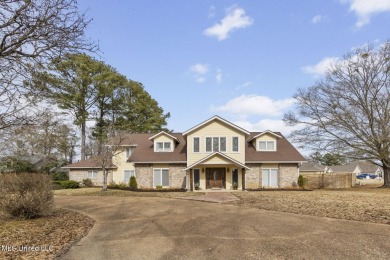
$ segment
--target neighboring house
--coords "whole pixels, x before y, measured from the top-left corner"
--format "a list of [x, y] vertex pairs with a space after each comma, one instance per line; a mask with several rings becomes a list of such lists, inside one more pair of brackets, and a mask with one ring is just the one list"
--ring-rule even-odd
[[351, 163], [346, 165], [329, 166], [329, 172], [332, 173], [353, 173], [356, 175], [354, 176], [361, 174], [361, 169], [359, 165], [360, 164]]
[[302, 174], [319, 174], [328, 173], [329, 171], [329, 166], [325, 166], [320, 164], [316, 162], [304, 162], [299, 168], [299, 172]]
[[[268, 131], [260, 132], [250, 132], [218, 116], [214, 116], [182, 133], [172, 133], [162, 132], [155, 134], [129, 134], [126, 139], [120, 145], [122, 149], [113, 158], [114, 167], [110, 170], [108, 182], [112, 181], [117, 183], [128, 182], [130, 176], [136, 176], [138, 188], [153, 188], [160, 186], [174, 188], [185, 188], [193, 191], [195, 185], [203, 189], [225, 189], [229, 190], [233, 188], [233, 183], [237, 183], [239, 189], [254, 188], [284, 188], [296, 186], [299, 173], [298, 168], [305, 159], [281, 133]], [[95, 159], [88, 160], [62, 167], [70, 170], [70, 179], [81, 181], [85, 178], [90, 178], [98, 185], [102, 184], [101, 169]]]
[[[28, 171], [36, 171], [40, 172], [47, 171], [47, 168], [58, 163], [58, 161], [56, 158], [48, 156], [44, 157], [45, 156], [31, 155], [27, 155], [25, 156], [7, 156], [0, 159], [0, 172], [13, 172], [23, 170], [24, 168]], [[15, 169], [17, 168], [23, 168], [21, 169]]]
[[360, 170], [361, 170], [360, 174], [371, 174], [376, 175], [382, 177], [383, 177], [383, 175], [382, 168], [378, 166], [368, 162], [364, 161], [355, 161], [350, 164], [359, 165]]

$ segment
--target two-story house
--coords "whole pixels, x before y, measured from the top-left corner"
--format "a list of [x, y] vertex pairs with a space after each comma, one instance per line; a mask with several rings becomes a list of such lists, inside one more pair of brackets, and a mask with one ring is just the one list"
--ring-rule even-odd
[[[176, 188], [186, 188], [192, 191], [195, 186], [201, 189], [221, 189], [232, 190], [234, 183], [239, 189], [254, 188], [285, 188], [295, 186], [299, 175], [298, 168], [305, 159], [281, 133], [268, 131], [260, 132], [250, 132], [218, 116], [214, 116], [182, 133], [172, 133], [162, 132], [155, 134], [129, 134], [124, 142], [120, 144], [123, 149], [112, 158], [115, 166], [111, 167], [108, 182], [128, 182], [130, 176], [136, 176], [138, 188], [153, 188], [157, 186]], [[70, 179], [81, 181], [85, 178], [89, 178], [98, 185], [102, 184], [102, 172], [95, 160], [91, 159], [69, 165], [65, 167], [70, 169]]]

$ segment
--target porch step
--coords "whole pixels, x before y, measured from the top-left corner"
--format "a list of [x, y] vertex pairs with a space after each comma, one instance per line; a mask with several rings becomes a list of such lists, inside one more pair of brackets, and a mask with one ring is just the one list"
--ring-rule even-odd
[[211, 190], [222, 190], [222, 188], [211, 188]]

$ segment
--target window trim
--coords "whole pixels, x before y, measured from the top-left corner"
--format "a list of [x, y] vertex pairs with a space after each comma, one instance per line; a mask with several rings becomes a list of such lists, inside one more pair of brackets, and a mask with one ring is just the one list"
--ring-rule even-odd
[[[193, 141], [192, 145], [193, 147], [192, 152], [195, 153], [200, 153], [201, 149], [201, 144], [200, 146], [201, 142], [201, 138], [196, 136], [194, 138], [193, 136]], [[195, 138], [199, 139], [198, 140], [198, 151], [195, 151]]]
[[[258, 140], [257, 143], [257, 151], [268, 152], [276, 151], [276, 140]], [[265, 142], [266, 146], [266, 149], [265, 150], [261, 150], [260, 147], [260, 142]], [[274, 149], [272, 150], [268, 149], [268, 143], [271, 142], [274, 144]]]
[[129, 181], [132, 175], [131, 174], [131, 172], [133, 172], [133, 176], [136, 177], [136, 174], [135, 169], [124, 169], [123, 172], [123, 180], [125, 183], [125, 173], [126, 171], [130, 171], [130, 176]]
[[[228, 145], [228, 141], [227, 143], [228, 138], [225, 136], [206, 136], [205, 139], [205, 153], [210, 153], [221, 152], [226, 153], [228, 149], [227, 150]], [[220, 148], [221, 146], [221, 138], [225, 138], [225, 150], [223, 151], [222, 152]], [[214, 138], [218, 138], [218, 151], [214, 151]], [[207, 148], [207, 139], [210, 138], [211, 140], [211, 150], [208, 151]]]
[[[97, 179], [98, 171], [99, 170], [88, 170], [87, 173], [87, 178], [92, 179]], [[90, 173], [89, 175], [90, 171], [92, 173], [92, 177], [90, 177]]]
[[231, 185], [233, 186], [234, 181], [233, 178], [233, 171], [236, 170], [237, 170], [237, 182], [239, 187], [240, 185], [239, 170], [238, 168], [233, 168], [231, 171]]
[[[156, 141], [154, 147], [154, 152], [173, 152], [173, 142], [171, 141]], [[167, 143], [171, 144], [170, 145], [170, 149], [168, 150], [166, 150], [165, 145]], [[158, 150], [158, 144], [161, 143], [162, 143], [162, 150]]]
[[199, 185], [200, 187], [201, 177], [201, 169], [199, 168], [194, 168], [192, 171], [192, 173], [193, 177], [192, 175], [193, 186], [195, 190], [195, 170], [198, 170], [199, 172]]
[[[239, 141], [240, 140], [239, 136], [232, 136], [231, 141], [231, 152], [234, 153], [238, 153], [240, 152], [240, 148]], [[237, 138], [237, 151], [234, 151], [234, 143], [233, 139], [236, 138]]]
[[[280, 184], [279, 176], [280, 178], [279, 168], [263, 168], [261, 169], [262, 179], [262, 183], [261, 183], [263, 188], [279, 188]], [[268, 170], [269, 172], [269, 174], [271, 174], [272, 170], [276, 170], [277, 172], [277, 186], [264, 186], [263, 183], [263, 170]], [[268, 180], [270, 180], [270, 175], [268, 176]]]
[[[153, 179], [153, 188], [155, 188], [156, 187], [154, 178], [154, 174], [155, 170], [159, 170], [160, 172], [161, 182], [161, 186], [164, 187], [170, 187], [169, 171], [169, 168], [152, 168], [153, 176], [152, 175]], [[163, 186], [162, 183], [162, 172], [163, 170], [167, 170], [168, 172], [168, 186]]]

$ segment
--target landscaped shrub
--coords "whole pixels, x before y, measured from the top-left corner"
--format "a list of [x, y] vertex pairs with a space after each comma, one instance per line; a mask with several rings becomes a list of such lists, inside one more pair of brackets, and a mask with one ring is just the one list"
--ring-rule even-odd
[[72, 189], [79, 188], [79, 182], [73, 180], [69, 180], [67, 181], [63, 181], [61, 182], [61, 186], [65, 189]]
[[134, 191], [137, 190], [137, 182], [135, 176], [131, 176], [130, 178], [129, 185], [130, 190]]
[[119, 185], [114, 182], [112, 180], [107, 186], [108, 188], [113, 189], [118, 189], [119, 186], [117, 186]]
[[304, 175], [299, 175], [298, 180], [298, 186], [303, 189], [305, 188], [307, 181], [307, 179], [302, 176]]
[[52, 182], [49, 176], [45, 174], [20, 173], [18, 174], [0, 174], [0, 211], [15, 217], [30, 218], [34, 218], [46, 215], [51, 212], [53, 204]]
[[64, 181], [69, 180], [69, 178], [68, 173], [64, 172], [55, 172], [51, 174], [50, 174], [52, 178], [53, 181]]
[[86, 178], [82, 180], [82, 183], [84, 187], [93, 187], [94, 185], [91, 179], [87, 178]]
[[162, 189], [163, 187], [164, 186], [158, 185], [156, 185], [156, 189]]

